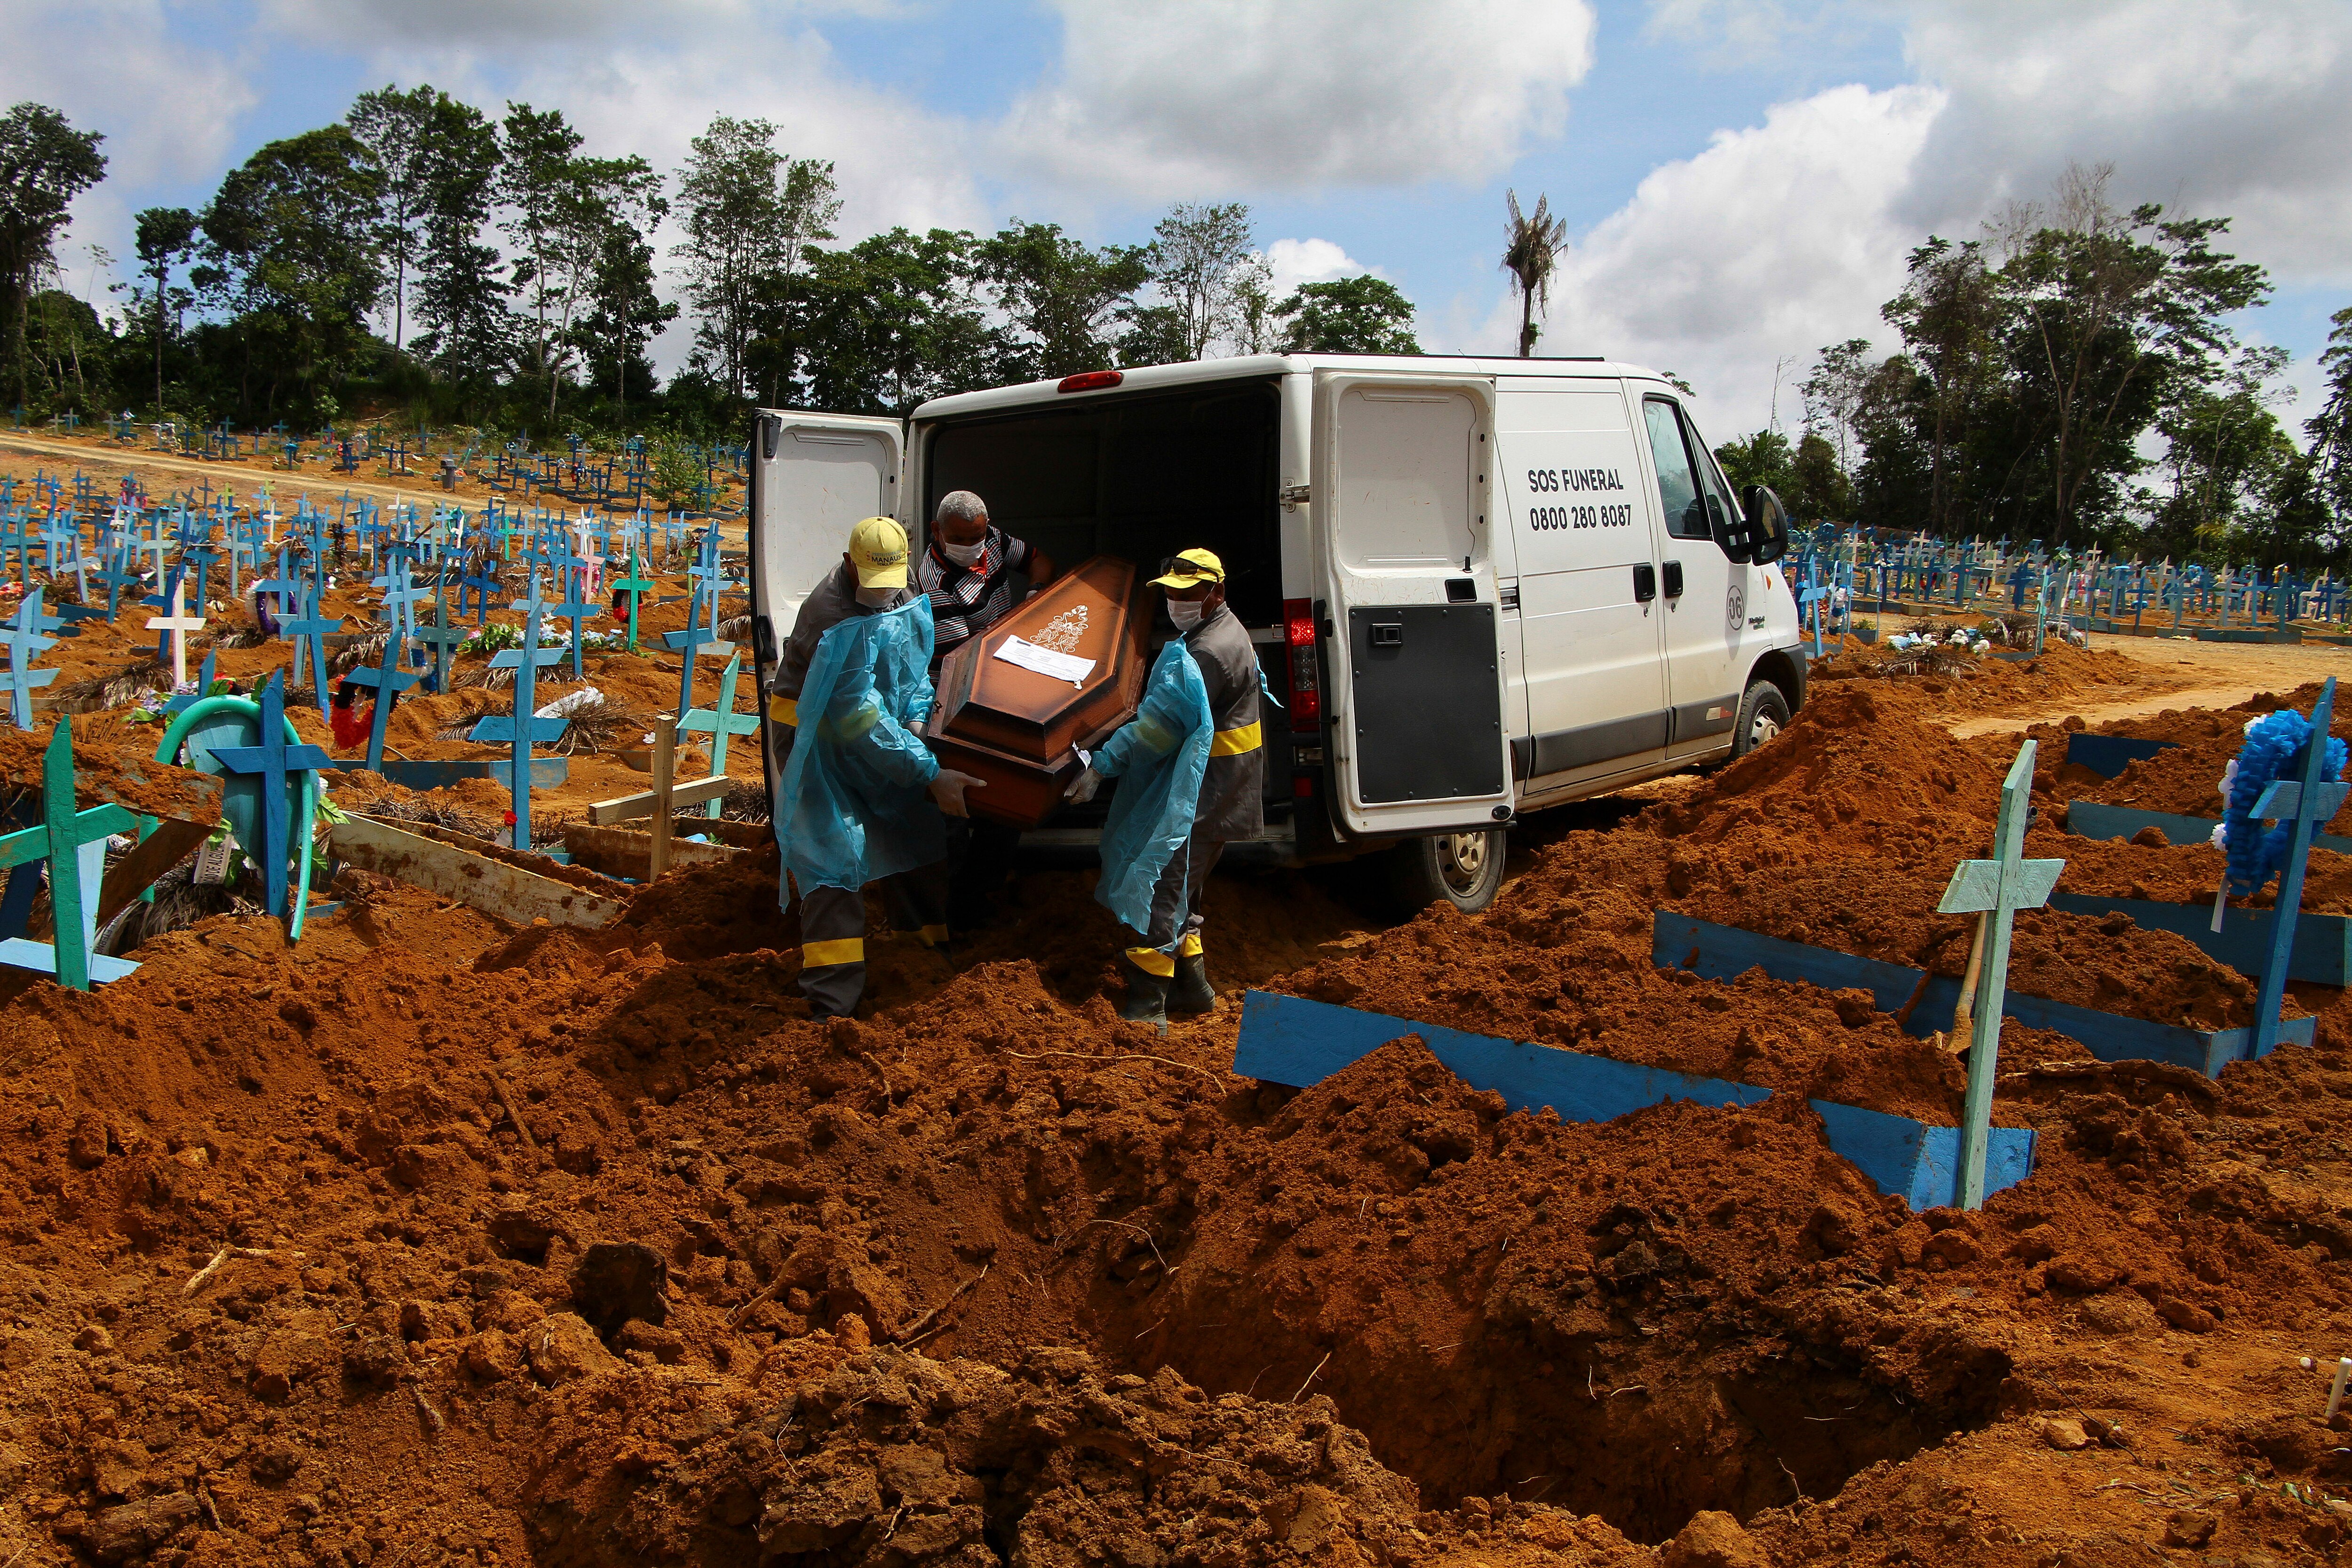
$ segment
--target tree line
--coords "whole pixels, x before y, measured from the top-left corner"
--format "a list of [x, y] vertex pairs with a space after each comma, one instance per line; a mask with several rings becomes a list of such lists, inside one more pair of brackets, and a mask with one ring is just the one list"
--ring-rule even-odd
[[[993, 234], [898, 228], [845, 245], [832, 229], [843, 206], [833, 164], [783, 151], [770, 121], [716, 116], [675, 172], [593, 152], [562, 111], [510, 102], [498, 119], [431, 86], [363, 92], [338, 122], [267, 144], [226, 175], [204, 208], [153, 207], [136, 215], [135, 265], [101, 311], [96, 288], [114, 258], [90, 246], [88, 268], [68, 270], [56, 252], [74, 199], [105, 178], [103, 137], [39, 103], [18, 103], [0, 121], [0, 396], [34, 417], [62, 410], [310, 428], [360, 413], [545, 434], [562, 426], [735, 431], [751, 405], [897, 415], [946, 393], [1120, 366], [1275, 351], [1418, 353], [1410, 301], [1375, 276], [1302, 285], [1277, 300], [1245, 204], [1179, 204], [1160, 219], [1149, 244], [1092, 246], [1052, 223], [1015, 220]], [[688, 363], [665, 384], [648, 359], [649, 344], [684, 311], [694, 327]], [[662, 296], [665, 249], [678, 298]]]
[[2230, 220], [2171, 216], [2158, 204], [2119, 209], [2108, 197], [2111, 165], [2067, 169], [2047, 201], [2013, 203], [1989, 219], [1976, 239], [1927, 238], [1909, 254], [1905, 287], [1880, 311], [1900, 347], [1881, 356], [1864, 338], [1822, 347], [1799, 388], [1803, 413], [1794, 441], [1775, 424], [1717, 450], [1733, 481], [1772, 483], [1801, 518], [2084, 549], [2095, 544], [2140, 554], [2345, 566], [2352, 536], [2352, 309], [2338, 312], [2320, 367], [2326, 396], [2298, 446], [2276, 413], [2295, 393], [2276, 384], [2290, 357], [2285, 350], [2242, 342], [2231, 319], [2270, 297], [2266, 269], [2221, 250]]

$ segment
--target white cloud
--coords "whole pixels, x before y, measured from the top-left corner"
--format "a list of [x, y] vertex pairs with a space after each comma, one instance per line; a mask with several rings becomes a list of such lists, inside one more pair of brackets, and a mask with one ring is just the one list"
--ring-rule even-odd
[[0, 6], [0, 103], [32, 99], [59, 110], [79, 129], [104, 132], [109, 184], [116, 189], [208, 179], [243, 151], [236, 122], [257, 100], [261, 88], [242, 62], [227, 55], [187, 48], [171, 36], [161, 0], [92, 0], [71, 7]]
[[1270, 268], [1269, 291], [1277, 301], [1302, 284], [1324, 282], [1379, 272], [1350, 258], [1342, 247], [1330, 240], [1319, 238], [1285, 238], [1273, 241], [1263, 253]]
[[[1762, 127], [1718, 133], [1701, 154], [1659, 167], [1643, 181], [1631, 202], [1570, 246], [1559, 265], [1540, 353], [1600, 353], [1678, 373], [1694, 384], [1710, 438], [1719, 440], [1765, 421], [1778, 358], [1853, 335], [1872, 336], [1877, 305], [1899, 288], [1906, 251], [1918, 237], [1893, 211], [1944, 100], [1935, 89], [1906, 87], [1877, 92], [1850, 85], [1769, 110]], [[1481, 332], [1483, 352], [1510, 353], [1517, 328], [1517, 303], [1507, 298]], [[1791, 399], [1783, 393], [1780, 416], [1791, 424]]]
[[1969, 226], [2003, 199], [2040, 196], [2068, 162], [2115, 163], [2116, 195], [2205, 216], [2233, 216], [2232, 246], [2288, 279], [2352, 281], [2352, 168], [2343, 151], [2352, 141], [2352, 11], [2336, 0], [2116, 0], [2108, 4], [2014, 7], [1948, 3], [1922, 5], [1907, 33], [1906, 52], [1922, 78], [1947, 89], [1950, 102], [1925, 149], [1903, 211], [1919, 226]]
[[1531, 139], [1558, 135], [1566, 118], [1568, 93], [1592, 66], [1594, 18], [1585, 0], [1503, 0], [1439, 10], [1415, 0], [1202, 0], [1178, 6], [1150, 0], [1061, 0], [1066, 42], [1056, 76], [1018, 101], [1001, 136], [1007, 157], [1041, 177], [1153, 201], [1253, 190], [1487, 179], [1507, 168]]

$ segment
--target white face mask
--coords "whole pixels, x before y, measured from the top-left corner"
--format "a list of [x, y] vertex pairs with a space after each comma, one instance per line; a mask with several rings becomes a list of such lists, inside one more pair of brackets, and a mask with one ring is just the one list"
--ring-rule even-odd
[[1203, 618], [1204, 604], [1200, 601], [1190, 601], [1170, 598], [1167, 602], [1167, 608], [1171, 620], [1180, 633], [1186, 633], [1197, 626]]
[[959, 566], [969, 567], [979, 560], [983, 551], [985, 540], [967, 545], [961, 545], [942, 541], [940, 547], [943, 555]]
[[861, 588], [856, 591], [855, 596], [860, 605], [872, 609], [888, 608], [898, 590], [885, 588], [867, 589]]

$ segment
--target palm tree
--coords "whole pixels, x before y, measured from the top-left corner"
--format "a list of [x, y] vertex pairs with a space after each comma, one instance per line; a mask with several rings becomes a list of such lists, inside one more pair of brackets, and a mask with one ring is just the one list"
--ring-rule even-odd
[[1514, 190], [1507, 192], [1509, 219], [1507, 228], [1508, 243], [1500, 265], [1513, 274], [1523, 302], [1518, 356], [1530, 357], [1539, 330], [1532, 320], [1538, 302], [1548, 306], [1549, 281], [1567, 233], [1566, 220], [1549, 215], [1548, 195], [1540, 195], [1531, 215], [1523, 215]]

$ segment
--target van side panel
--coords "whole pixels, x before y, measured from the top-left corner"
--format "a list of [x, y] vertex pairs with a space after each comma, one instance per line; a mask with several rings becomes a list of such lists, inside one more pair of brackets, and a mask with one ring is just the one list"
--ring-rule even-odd
[[1620, 384], [1612, 380], [1501, 380], [1496, 408], [1499, 478], [1517, 558], [1519, 657], [1526, 707], [1526, 735], [1514, 744], [1514, 772], [1543, 790], [1641, 766], [1663, 753], [1668, 728], [1654, 543], [1642, 487], [1646, 485]]

